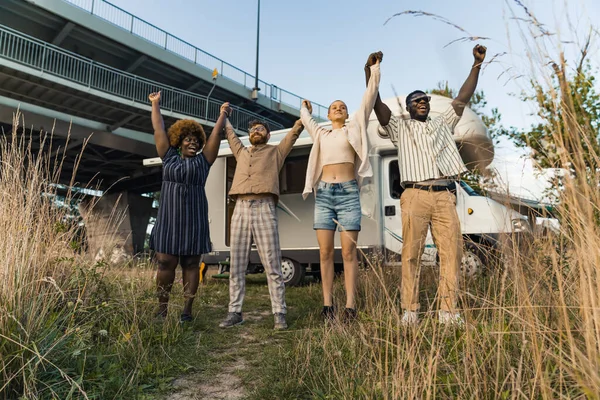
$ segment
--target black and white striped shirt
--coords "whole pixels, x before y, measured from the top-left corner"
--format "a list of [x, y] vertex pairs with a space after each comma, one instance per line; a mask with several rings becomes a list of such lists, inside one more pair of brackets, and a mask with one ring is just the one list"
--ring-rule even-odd
[[453, 131], [461, 117], [456, 114], [454, 109], [451, 105], [445, 112], [434, 118], [429, 118], [424, 122], [412, 119], [406, 120], [392, 115], [388, 124], [382, 127], [384, 132], [398, 149], [400, 179], [403, 184], [409, 182], [419, 182], [447, 177], [451, 177], [461, 174], [467, 170], [463, 162], [453, 137]]
[[205, 189], [206, 182], [211, 165], [202, 153], [190, 158], [183, 159], [174, 147], [170, 147], [163, 157], [163, 178], [160, 195], [160, 200], [157, 218], [150, 237], [150, 248], [157, 252], [177, 256], [196, 256], [211, 252], [211, 245], [208, 212], [208, 204]]

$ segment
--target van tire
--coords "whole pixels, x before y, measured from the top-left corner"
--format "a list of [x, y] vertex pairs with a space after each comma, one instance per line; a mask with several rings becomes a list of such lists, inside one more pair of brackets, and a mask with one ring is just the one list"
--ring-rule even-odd
[[487, 257], [480, 245], [472, 242], [467, 242], [464, 247], [460, 268], [460, 275], [464, 278], [470, 278], [481, 274], [487, 266]]
[[282, 262], [281, 266], [284, 283], [287, 286], [298, 286], [303, 282], [305, 274], [305, 267], [298, 262], [289, 258], [282, 258]]

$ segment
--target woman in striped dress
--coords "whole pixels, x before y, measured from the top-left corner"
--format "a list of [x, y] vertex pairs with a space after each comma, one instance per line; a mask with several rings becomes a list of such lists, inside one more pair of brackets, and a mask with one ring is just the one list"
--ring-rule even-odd
[[158, 266], [157, 277], [157, 292], [159, 300], [158, 316], [166, 317], [169, 297], [178, 263], [182, 266], [185, 302], [181, 317], [181, 322], [192, 321], [192, 304], [199, 285], [199, 267], [201, 255], [211, 251], [209, 230], [207, 198], [205, 192], [205, 184], [210, 168], [218, 154], [221, 133], [230, 110], [228, 102], [222, 105], [220, 115], [207, 141], [202, 125], [193, 120], [178, 120], [166, 132], [160, 110], [161, 92], [149, 94], [149, 99], [152, 105], [152, 122], [157, 151], [163, 162], [163, 179], [157, 219], [150, 238], [150, 248], [154, 250]]

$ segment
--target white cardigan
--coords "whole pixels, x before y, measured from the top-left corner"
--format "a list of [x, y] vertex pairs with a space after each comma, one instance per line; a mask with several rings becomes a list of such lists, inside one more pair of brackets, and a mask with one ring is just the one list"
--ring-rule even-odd
[[[372, 169], [368, 157], [368, 149], [367, 128], [370, 115], [372, 111], [378, 94], [380, 78], [380, 71], [379, 64], [371, 66], [371, 76], [360, 106], [353, 118], [343, 127], [347, 132], [348, 141], [356, 153], [355, 162], [355, 174], [360, 185], [363, 177], [369, 177], [373, 175]], [[332, 131], [318, 125], [311, 115], [306, 107], [302, 107], [300, 113], [302, 122], [305, 128], [309, 133], [313, 141], [313, 145], [309, 157], [305, 185], [303, 192], [304, 200], [314, 190], [320, 179], [323, 167], [320, 155], [320, 147], [322, 135]]]

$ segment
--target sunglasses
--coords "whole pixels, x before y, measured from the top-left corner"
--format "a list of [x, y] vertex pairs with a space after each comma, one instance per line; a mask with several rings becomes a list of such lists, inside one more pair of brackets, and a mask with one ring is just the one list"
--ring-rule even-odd
[[431, 99], [431, 97], [430, 96], [422, 95], [417, 97], [411, 98], [410, 102], [413, 103], [413, 102], [418, 104], [419, 102], [424, 101], [427, 103], [429, 103]]

